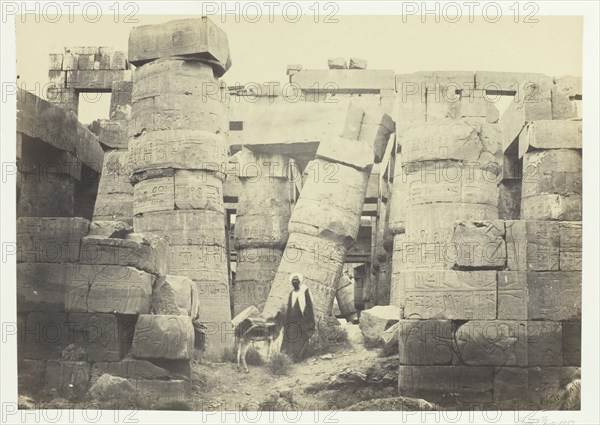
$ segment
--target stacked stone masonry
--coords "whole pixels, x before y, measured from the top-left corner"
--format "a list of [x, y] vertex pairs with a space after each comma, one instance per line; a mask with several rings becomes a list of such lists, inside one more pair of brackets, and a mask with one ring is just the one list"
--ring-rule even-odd
[[[137, 27], [132, 30], [129, 41], [129, 58], [137, 66], [133, 75], [134, 91], [132, 95], [131, 118], [128, 129], [131, 179], [133, 185], [133, 224], [136, 231], [166, 238], [169, 245], [168, 258], [170, 273], [190, 277], [196, 284], [201, 302], [199, 321], [206, 325], [206, 351], [209, 356], [219, 358], [225, 348], [232, 346], [233, 336], [230, 331], [230, 276], [227, 243], [226, 217], [223, 202], [223, 192], [228, 150], [226, 134], [228, 126], [226, 112], [217, 77], [223, 74], [230, 64], [226, 35], [206, 18], [171, 21], [162, 25]], [[191, 42], [174, 37], [181, 31], [188, 31], [192, 36]], [[216, 32], [220, 37], [206, 39], [206, 31]]]
[[[486, 108], [485, 120], [454, 114], [455, 106], [439, 111], [440, 103], [430, 104], [425, 80], [426, 102], [400, 101], [397, 113], [398, 144], [394, 166], [390, 227], [394, 237], [392, 304], [401, 308], [398, 332], [400, 363], [399, 394], [465, 406], [488, 405], [492, 403], [501, 408], [545, 409], [554, 406], [564, 384], [580, 378], [581, 352], [581, 159], [580, 82], [569, 78], [552, 79], [542, 75], [522, 75], [480, 72], [475, 74], [473, 96], [483, 89], [483, 93], [515, 92], [515, 100], [499, 120]], [[404, 90], [416, 79], [400, 76]]]

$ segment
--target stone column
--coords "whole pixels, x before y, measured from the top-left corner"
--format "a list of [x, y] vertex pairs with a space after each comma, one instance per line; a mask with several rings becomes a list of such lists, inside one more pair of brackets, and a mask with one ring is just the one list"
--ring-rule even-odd
[[[223, 184], [227, 159], [227, 131], [223, 98], [217, 78], [229, 68], [230, 62], [226, 35], [206, 18], [173, 21], [159, 25], [134, 28], [131, 33], [129, 43], [130, 62], [137, 66], [134, 75], [134, 92], [132, 96], [132, 114], [129, 129], [129, 149], [134, 187], [134, 229], [138, 232], [159, 235], [170, 243], [169, 262], [170, 273], [189, 277], [197, 284], [200, 301], [200, 321], [207, 326], [207, 356], [220, 359], [222, 350], [233, 345], [231, 322], [226, 224], [223, 200]], [[184, 29], [189, 33], [189, 37], [182, 39], [175, 36]], [[212, 35], [206, 43], [208, 31]]]
[[98, 188], [94, 210], [93, 221], [122, 221], [133, 225], [133, 187], [130, 181], [131, 172], [129, 159], [127, 130], [131, 111], [131, 96], [133, 85], [131, 81], [114, 82], [111, 97], [111, 114], [109, 120], [97, 120], [93, 126], [98, 136], [99, 141], [105, 150], [103, 169]]
[[237, 261], [234, 300], [234, 317], [252, 304], [262, 311], [270, 290], [288, 237], [288, 223], [290, 216], [290, 192], [288, 174], [288, 158], [281, 155], [257, 154], [244, 150], [234, 156], [238, 161], [238, 175], [241, 181], [234, 232]]
[[375, 149], [381, 146], [385, 149], [390, 132], [382, 125], [381, 130], [367, 140], [360, 140], [359, 136], [363, 123], [383, 123], [387, 116], [374, 113], [366, 120], [362, 108], [350, 106], [343, 136], [321, 142], [315, 159], [307, 165], [309, 175], [304, 184], [297, 203], [292, 213], [288, 228], [290, 236], [263, 312], [268, 317], [285, 307], [290, 290], [289, 275], [293, 273], [302, 273], [306, 284], [313, 295], [314, 310], [317, 322], [325, 322], [331, 314], [337, 283], [341, 275], [347, 249], [352, 245], [357, 236], [368, 181], [375, 156]]

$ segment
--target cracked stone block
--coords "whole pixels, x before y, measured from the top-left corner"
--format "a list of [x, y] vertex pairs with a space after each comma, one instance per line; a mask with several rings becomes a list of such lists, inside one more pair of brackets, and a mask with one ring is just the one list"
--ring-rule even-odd
[[162, 238], [151, 235], [145, 235], [137, 233], [131, 233], [122, 238], [109, 238], [93, 236], [88, 236], [83, 238], [80, 257], [82, 263], [86, 264], [130, 266], [156, 275], [165, 275], [168, 271], [168, 245]]
[[152, 303], [150, 313], [158, 315], [186, 315], [191, 316], [192, 296], [192, 286], [196, 297], [196, 302], [195, 307], [198, 308], [196, 286], [192, 280], [184, 276], [175, 276], [169, 275], [167, 276], [158, 278], [154, 287], [152, 297]]
[[497, 220], [495, 221], [462, 221], [455, 224], [454, 232], [452, 236], [452, 241], [458, 254], [454, 265], [460, 267], [479, 268], [504, 268], [506, 264], [505, 226], [503, 221]]
[[161, 359], [191, 359], [194, 347], [194, 331], [191, 318], [187, 316], [161, 315], [153, 315], [143, 314], [138, 317], [133, 341], [132, 352], [133, 357], [140, 359], [150, 359], [154, 358]]
[[[492, 131], [493, 127], [480, 127], [469, 125], [462, 121], [446, 120], [431, 123], [415, 124], [407, 128], [403, 133], [401, 139], [403, 163], [446, 160], [467, 161], [483, 165], [492, 162], [496, 162], [500, 157], [501, 141], [497, 131]], [[483, 136], [484, 128], [489, 132], [487, 137]]]
[[65, 300], [65, 311], [72, 312], [86, 312], [132, 314], [143, 314], [148, 312], [150, 308], [150, 300], [154, 276], [150, 274], [131, 267], [110, 265], [88, 265], [78, 264], [72, 269], [71, 284]]

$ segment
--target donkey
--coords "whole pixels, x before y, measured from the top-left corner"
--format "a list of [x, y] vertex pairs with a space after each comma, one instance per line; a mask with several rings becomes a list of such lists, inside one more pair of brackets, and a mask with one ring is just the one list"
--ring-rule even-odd
[[246, 356], [248, 351], [251, 346], [252, 342], [262, 341], [267, 342], [267, 356], [266, 361], [268, 364], [271, 350], [271, 345], [275, 331], [276, 323], [267, 321], [261, 317], [249, 317], [234, 325], [234, 334], [236, 339], [237, 353], [237, 371], [241, 371], [240, 365], [242, 363], [245, 373], [249, 373], [246, 361]]

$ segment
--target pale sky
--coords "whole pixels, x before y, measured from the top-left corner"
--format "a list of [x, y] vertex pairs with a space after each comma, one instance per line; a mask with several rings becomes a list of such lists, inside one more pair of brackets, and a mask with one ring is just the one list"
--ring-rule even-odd
[[[424, 24], [416, 17], [404, 22], [401, 16], [337, 16], [338, 23], [315, 23], [311, 17], [303, 17], [299, 22], [289, 23], [279, 17], [272, 24], [265, 19], [253, 24], [229, 15], [224, 23], [217, 17], [212, 19], [228, 34], [233, 65], [223, 78], [227, 84], [272, 81], [286, 82], [286, 65], [300, 63], [306, 69], [327, 69], [327, 59], [333, 57], [355, 57], [367, 59], [369, 69], [391, 69], [398, 73], [435, 70], [487, 70], [511, 72], [540, 72], [551, 76], [568, 75], [581, 75], [582, 63], [582, 38], [583, 18], [574, 16], [537, 16], [538, 23], [515, 23], [511, 17], [506, 17], [495, 23], [489, 23], [480, 18], [471, 23], [464, 19], [457, 23], [435, 22], [432, 17]], [[37, 24], [31, 16], [23, 24], [17, 17], [17, 71], [20, 83], [26, 83], [26, 90], [35, 90], [36, 81], [44, 85], [47, 81], [48, 53], [62, 52], [64, 46], [105, 46], [127, 51], [128, 36], [132, 27], [163, 22], [184, 16], [136, 16], [138, 23], [113, 22], [112, 16], [104, 18], [97, 23], [88, 23], [80, 18], [73, 23], [68, 22], [50, 23], [43, 20]], [[95, 117], [81, 117], [82, 122], [88, 122]]]

